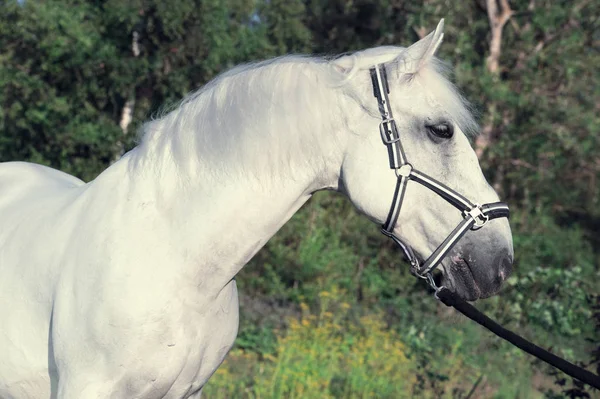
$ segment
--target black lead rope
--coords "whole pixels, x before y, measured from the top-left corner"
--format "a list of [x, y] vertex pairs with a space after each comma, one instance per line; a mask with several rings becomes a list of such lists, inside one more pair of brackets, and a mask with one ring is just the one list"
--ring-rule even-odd
[[478, 310], [473, 306], [445, 287], [441, 287], [436, 292], [436, 297], [447, 306], [454, 308], [467, 317], [476, 322], [501, 338], [516, 346], [522, 350], [555, 367], [572, 377], [597, 389], [600, 389], [600, 376], [573, 364], [528, 341], [517, 334], [503, 327]]

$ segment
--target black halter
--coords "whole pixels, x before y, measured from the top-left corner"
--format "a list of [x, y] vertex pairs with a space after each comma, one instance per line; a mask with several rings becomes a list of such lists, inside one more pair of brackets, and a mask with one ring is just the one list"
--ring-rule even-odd
[[[398, 178], [391, 206], [387, 219], [382, 227], [382, 233], [391, 238], [402, 248], [411, 265], [411, 272], [421, 278], [427, 279], [434, 289], [436, 288], [431, 273], [468, 230], [476, 230], [482, 227], [491, 219], [509, 216], [509, 207], [504, 203], [498, 202], [481, 205], [473, 203], [463, 196], [440, 182], [417, 170], [408, 162], [400, 140], [400, 136], [390, 107], [388, 95], [390, 91], [387, 79], [386, 70], [384, 64], [380, 64], [370, 70], [374, 91], [374, 95], [377, 99], [382, 118], [379, 127], [381, 137], [388, 150], [390, 168], [394, 170]], [[461, 211], [464, 219], [446, 238], [426, 260], [424, 264], [420, 264], [412, 248], [394, 235], [393, 231], [399, 216], [407, 185], [411, 180], [421, 184], [434, 192]]]

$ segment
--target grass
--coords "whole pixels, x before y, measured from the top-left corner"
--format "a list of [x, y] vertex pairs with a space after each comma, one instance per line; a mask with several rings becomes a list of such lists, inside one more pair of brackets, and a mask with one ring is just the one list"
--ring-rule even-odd
[[[234, 349], [205, 387], [205, 398], [254, 398], [258, 399], [307, 398], [464, 398], [481, 376], [481, 380], [471, 398], [542, 398], [543, 394], [532, 386], [532, 373], [528, 358], [508, 345], [485, 347], [490, 341], [487, 333], [473, 324], [456, 325], [456, 319], [417, 333], [422, 340], [432, 340], [430, 353], [419, 353], [411, 348], [410, 336], [405, 343], [402, 332], [389, 328], [382, 312], [368, 312], [364, 314], [343, 300], [344, 295], [335, 289], [319, 293], [319, 305], [311, 312], [307, 304], [301, 304], [301, 315], [287, 318], [287, 328], [273, 332], [276, 340], [273, 352], [261, 353], [252, 350]], [[442, 334], [447, 341], [439, 341]]]
[[298, 318], [290, 318], [287, 330], [278, 336], [275, 353], [262, 356], [249, 351], [237, 350], [233, 351], [220, 369], [215, 374], [206, 388], [206, 396], [212, 398], [351, 398], [408, 398], [412, 386], [416, 384], [416, 362], [406, 356], [407, 350], [398, 333], [388, 328], [381, 314], [376, 313], [360, 316], [353, 314], [348, 303], [335, 301], [336, 293], [324, 291], [319, 294], [321, 305], [316, 313], [310, 313], [307, 305], [302, 305], [303, 314]]

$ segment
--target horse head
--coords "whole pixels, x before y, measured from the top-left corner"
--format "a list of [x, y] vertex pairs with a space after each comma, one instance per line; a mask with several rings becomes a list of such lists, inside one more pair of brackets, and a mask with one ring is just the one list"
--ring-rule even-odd
[[[357, 208], [371, 219], [384, 225], [383, 231], [406, 247], [409, 257], [414, 253], [415, 263], [424, 260], [431, 263], [430, 254], [438, 255], [441, 283], [469, 301], [495, 294], [511, 272], [513, 257], [512, 237], [508, 221], [505, 217], [493, 218], [498, 196], [485, 179], [469, 138], [476, 133], [477, 128], [468, 105], [445, 76], [445, 65], [434, 56], [443, 38], [443, 20], [434, 32], [407, 48], [393, 47], [379, 47], [336, 59], [331, 62], [334, 69], [345, 77], [342, 103], [346, 113], [344, 126], [348, 131], [348, 140], [340, 175], [339, 189], [346, 194]], [[447, 237], [456, 230], [462, 228], [461, 235], [442, 252], [440, 243], [447, 244]], [[502, 210], [496, 216], [507, 216], [508, 209], [500, 203]], [[488, 207], [477, 204], [491, 203]]]

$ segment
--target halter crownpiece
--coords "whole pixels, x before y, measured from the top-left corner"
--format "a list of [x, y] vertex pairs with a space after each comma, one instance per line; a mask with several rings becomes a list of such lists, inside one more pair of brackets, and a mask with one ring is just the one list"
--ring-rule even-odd
[[[374, 95], [377, 99], [382, 120], [378, 126], [383, 143], [387, 146], [390, 168], [396, 172], [397, 181], [390, 209], [386, 220], [381, 229], [382, 233], [391, 238], [403, 251], [411, 265], [411, 272], [420, 278], [427, 279], [430, 285], [437, 290], [436, 286], [431, 273], [440, 264], [442, 260], [464, 235], [468, 230], [477, 230], [485, 225], [489, 220], [504, 217], [509, 217], [509, 208], [504, 202], [498, 202], [481, 205], [472, 202], [459, 193], [440, 182], [414, 168], [408, 161], [401, 143], [401, 138], [390, 105], [388, 95], [390, 91], [385, 67], [382, 63], [370, 69]], [[412, 248], [392, 233], [400, 215], [401, 207], [407, 187], [409, 181], [414, 181], [431, 190], [462, 212], [463, 219], [447, 237], [421, 265]]]

